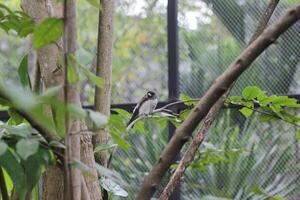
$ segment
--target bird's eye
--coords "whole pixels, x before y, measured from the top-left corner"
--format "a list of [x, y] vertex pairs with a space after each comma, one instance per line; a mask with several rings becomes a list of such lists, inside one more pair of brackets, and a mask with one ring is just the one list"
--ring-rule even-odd
[[153, 95], [150, 93], [147, 94], [149, 98], [150, 97]]

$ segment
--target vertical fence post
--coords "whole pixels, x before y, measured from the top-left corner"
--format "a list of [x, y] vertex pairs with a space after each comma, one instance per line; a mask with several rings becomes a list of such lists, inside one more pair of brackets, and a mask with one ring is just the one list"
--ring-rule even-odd
[[[178, 68], [179, 57], [178, 50], [178, 23], [177, 19], [178, 7], [178, 0], [168, 0], [167, 12], [167, 16], [168, 38], [168, 95], [169, 101], [174, 101], [178, 100], [179, 96], [179, 91]], [[180, 200], [180, 184], [178, 184], [170, 198], [170, 200]], [[170, 122], [168, 126], [169, 130], [169, 139], [172, 137], [175, 130], [175, 126], [172, 124]], [[179, 159], [179, 155], [177, 155], [175, 160], [174, 161], [174, 162]]]

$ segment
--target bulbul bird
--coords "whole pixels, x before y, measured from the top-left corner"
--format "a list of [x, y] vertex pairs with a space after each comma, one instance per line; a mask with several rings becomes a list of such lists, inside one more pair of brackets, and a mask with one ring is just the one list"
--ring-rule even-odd
[[129, 127], [131, 123], [139, 117], [141, 116], [145, 116], [151, 114], [155, 108], [158, 102], [157, 97], [155, 93], [156, 92], [151, 91], [147, 91], [147, 92], [134, 108], [132, 116], [127, 125], [127, 127]]

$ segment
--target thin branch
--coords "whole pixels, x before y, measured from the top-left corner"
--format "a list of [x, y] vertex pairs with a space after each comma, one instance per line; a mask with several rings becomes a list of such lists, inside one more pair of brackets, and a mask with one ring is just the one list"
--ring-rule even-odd
[[[160, 197], [160, 200], [167, 200], [170, 196], [183, 175], [186, 169], [188, 164], [192, 161], [199, 147], [202, 143], [211, 125], [216, 118], [219, 111], [222, 107], [230, 92], [230, 91], [235, 83], [235, 80], [228, 89], [216, 103], [212, 107], [205, 118], [203, 123], [200, 129], [193, 140], [185, 154], [181, 160], [176, 170], [172, 176]], [[266, 10], [261, 17], [255, 32], [250, 40], [249, 45], [260, 36], [266, 27], [271, 16], [277, 5], [278, 1], [271, 0], [266, 9]]]
[[2, 167], [0, 165], [0, 189], [2, 197], [2, 200], [9, 200], [8, 192], [7, 189], [5, 180]]
[[259, 109], [257, 109], [243, 105], [241, 106], [244, 107], [245, 107], [258, 113], [259, 113], [273, 117], [283, 121], [297, 127], [300, 127], [300, 125], [297, 124], [285, 119], [280, 117], [280, 116], [273, 114], [269, 112], [264, 111]]
[[252, 63], [268, 46], [275, 42], [278, 37], [283, 33], [300, 18], [300, 3], [298, 5], [290, 9], [274, 24], [265, 30], [254, 42], [250, 44], [232, 64], [228, 68], [222, 75], [218, 77], [212, 86], [208, 90], [196, 106], [190, 113], [186, 120], [177, 128], [173, 137], [163, 151], [158, 161], [154, 165], [148, 176], [146, 177], [136, 198], [138, 200], [146, 200], [150, 199], [160, 184], [162, 178], [169, 168], [175, 155], [179, 152], [183, 146], [190, 138], [192, 133], [201, 121], [208, 113], [211, 108], [228, 89], [232, 84]]
[[184, 103], [193, 102], [198, 102], [201, 100], [199, 99], [191, 99], [187, 100], [183, 100], [170, 103], [158, 109], [165, 109], [175, 105]]
[[257, 26], [255, 31], [250, 40], [248, 43], [249, 44], [251, 44], [254, 40], [258, 38], [259, 36], [264, 30], [266, 28], [269, 21], [280, 0], [271, 0], [267, 6], [266, 10], [263, 13]]
[[71, 121], [67, 107], [68, 104], [76, 102], [77, 96], [77, 92], [73, 91], [77, 89], [77, 84], [70, 85], [68, 81], [68, 69], [69, 63], [75, 67], [71, 61], [68, 57], [70, 55], [75, 55], [77, 42], [76, 41], [76, 11], [75, 0], [64, 0], [64, 35], [63, 39], [64, 55], [64, 109], [65, 119], [64, 123], [65, 127], [65, 147], [66, 145], [65, 154], [64, 164], [65, 178], [65, 184], [64, 186], [65, 190], [64, 194], [66, 200], [81, 200], [81, 173], [79, 169], [71, 167], [70, 163], [75, 159], [80, 160], [80, 135], [73, 135], [69, 134], [69, 131], [77, 130], [78, 126], [78, 122], [76, 119]]
[[[113, 29], [114, 7], [114, 0], [101, 0], [101, 5], [102, 9], [99, 10], [98, 25], [98, 31], [97, 52], [96, 71], [96, 75], [100, 77], [104, 80], [104, 84], [102, 88], [95, 86], [94, 106], [94, 110], [99, 112], [109, 117], [110, 113], [111, 97], [111, 92], [112, 70], [112, 58], [113, 36]], [[96, 132], [93, 136], [93, 145], [95, 146], [99, 144], [106, 144], [108, 140], [108, 132], [104, 129]], [[107, 151], [103, 151], [95, 154], [95, 158], [97, 162], [101, 163], [101, 165], [106, 166], [108, 157]]]
[[190, 100], [185, 100], [173, 102], [166, 105], [160, 108], [156, 109], [149, 115], [142, 115], [137, 118], [128, 125], [126, 129], [128, 132], [134, 125], [134, 124], [143, 119], [152, 117], [152, 114], [159, 113], [166, 113], [170, 115], [171, 116], [178, 117], [179, 115], [178, 113], [174, 113], [174, 112], [168, 109], [166, 108], [168, 108], [175, 105], [184, 103], [189, 102], [197, 102], [201, 99], [188, 99]]

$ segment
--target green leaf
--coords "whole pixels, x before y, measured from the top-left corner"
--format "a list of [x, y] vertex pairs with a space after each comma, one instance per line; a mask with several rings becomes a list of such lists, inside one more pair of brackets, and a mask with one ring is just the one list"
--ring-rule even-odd
[[230, 98], [229, 98], [232, 103], [240, 103], [242, 101], [242, 97], [238, 96], [230, 96]]
[[28, 55], [25, 55], [21, 61], [19, 65], [18, 72], [19, 77], [22, 85], [25, 87], [29, 86], [30, 82], [30, 81], [28, 73], [28, 66], [27, 68], [28, 60]]
[[117, 147], [117, 144], [111, 144], [113, 145], [105, 144], [101, 144], [99, 145], [94, 149], [94, 153], [96, 153], [100, 152], [104, 150], [107, 150], [112, 148]]
[[272, 105], [274, 104], [270, 105], [270, 109], [271, 108], [273, 112], [278, 113], [281, 111], [282, 111], [282, 107], [280, 105], [276, 104]]
[[256, 185], [252, 187], [251, 190], [252, 192], [258, 195], [265, 195], [266, 193], [257, 185]]
[[128, 195], [127, 191], [123, 189], [120, 185], [110, 179], [105, 177], [101, 177], [100, 182], [101, 186], [106, 190], [109, 192], [111, 192], [116, 196], [125, 197], [129, 196]]
[[[300, 139], [300, 129], [298, 131], [297, 129], [296, 135], [295, 133], [296, 139]], [[0, 153], [0, 155], [1, 155], [1, 154]]]
[[68, 81], [70, 84], [74, 84], [78, 82], [79, 81], [79, 77], [78, 73], [75, 68], [71, 63], [70, 61], [68, 64]]
[[252, 100], [258, 96], [259, 94], [264, 93], [256, 86], [248, 86], [243, 90], [242, 94], [243, 98], [247, 100]]
[[49, 146], [63, 149], [66, 149], [66, 147], [63, 143], [56, 141], [51, 141], [49, 144]]
[[96, 8], [100, 10], [102, 10], [101, 3], [100, 5], [99, 0], [86, 0], [89, 4]]
[[37, 49], [49, 44], [55, 42], [62, 36], [63, 32], [63, 21], [62, 19], [50, 17], [41, 22], [41, 23], [34, 28], [33, 36], [32, 41], [33, 39], [33, 47]]
[[5, 132], [7, 132], [7, 134], [13, 136], [17, 136], [21, 138], [25, 138], [29, 137], [33, 133], [37, 133], [37, 131], [33, 129], [30, 125], [23, 123], [21, 124], [20, 124], [12, 126], [2, 125], [1, 128], [4, 128]]
[[8, 121], [7, 122], [8, 125], [16, 125], [20, 124], [24, 122], [24, 118], [14, 109], [13, 108], [9, 108], [8, 111], [8, 113], [10, 117]]
[[119, 147], [124, 150], [127, 150], [130, 146], [130, 144], [124, 139], [120, 136], [120, 133], [112, 130], [112, 131], [109, 132], [113, 139], [116, 144], [117, 142], [118, 147]]
[[276, 117], [271, 115], [264, 114], [260, 114], [259, 118], [261, 122], [269, 122], [273, 120], [278, 120], [280, 119]]
[[188, 101], [183, 103], [186, 104], [184, 105], [190, 106], [194, 105], [197, 101], [192, 101], [195, 100], [191, 97], [187, 95], [183, 94], [182, 95], [181, 93], [180, 98], [182, 101]]
[[21, 139], [16, 145], [16, 150], [17, 152], [23, 160], [25, 160], [30, 156], [36, 153], [38, 149], [39, 145], [39, 141], [35, 139]]
[[87, 110], [88, 114], [88, 116], [93, 122], [97, 127], [101, 127], [105, 125], [108, 121], [108, 117], [98, 112], [96, 112], [92, 110]]
[[239, 111], [247, 118], [251, 116], [253, 112], [253, 110], [246, 107], [239, 109]]
[[5, 153], [8, 147], [6, 143], [1, 140], [0, 141], [0, 157]]
[[0, 156], [0, 164], [6, 171], [9, 175], [13, 182], [16, 189], [18, 195], [20, 199], [25, 199], [25, 196], [28, 188], [26, 180], [26, 176], [22, 167], [18, 161], [16, 156], [8, 149], [4, 155]]
[[111, 110], [114, 111], [119, 114], [129, 119], [131, 116], [131, 114], [125, 110], [123, 109], [115, 108]]
[[98, 87], [100, 88], [103, 87], [104, 83], [104, 80], [100, 77], [97, 76], [88, 70], [86, 67], [82, 67], [83, 71], [85, 74], [93, 83], [94, 84]]
[[25, 171], [27, 179], [27, 184], [28, 188], [33, 188], [37, 183], [42, 173], [45, 169], [48, 166], [54, 162], [52, 159], [51, 152], [50, 154], [49, 150], [43, 148], [39, 148], [37, 152], [33, 155], [29, 157], [28, 158], [26, 161], [22, 161], [22, 164], [25, 169]]

